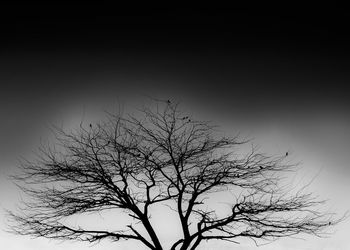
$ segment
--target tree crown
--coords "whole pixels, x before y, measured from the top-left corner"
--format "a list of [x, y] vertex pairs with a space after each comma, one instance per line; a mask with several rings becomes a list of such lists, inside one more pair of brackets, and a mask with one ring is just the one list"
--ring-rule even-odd
[[[22, 161], [23, 173], [14, 177], [15, 181], [31, 199], [22, 203], [21, 213], [8, 212], [13, 221], [10, 229], [18, 234], [68, 240], [79, 240], [93, 242], [108, 238], [112, 240], [129, 239], [139, 241], [150, 249], [159, 250], [164, 248], [151, 220], [151, 207], [163, 204], [176, 213], [181, 226], [182, 236], [172, 243], [171, 249], [196, 249], [201, 242], [214, 239], [229, 241], [237, 243], [241, 237], [256, 239], [272, 240], [301, 233], [313, 234], [322, 236], [326, 228], [339, 222], [344, 218], [334, 219], [330, 213], [322, 213], [316, 208], [323, 203], [302, 188], [293, 194], [281, 186], [282, 173], [293, 170], [296, 165], [286, 163], [287, 154], [279, 157], [272, 157], [259, 152], [253, 146], [248, 153], [243, 153], [238, 150], [250, 141], [234, 137], [220, 136], [210, 122], [195, 120], [179, 111], [178, 105], [167, 101], [153, 109], [145, 108], [141, 110], [142, 117], [110, 115], [106, 123], [82, 125], [76, 132], [66, 132], [62, 129], [56, 128], [57, 142], [54, 147], [42, 147], [37, 161]], [[104, 230], [67, 225], [64, 220], [75, 215], [105, 211], [115, 209], [125, 213], [131, 219], [122, 230]], [[221, 212], [207, 199], [220, 192], [233, 193], [228, 210]]]

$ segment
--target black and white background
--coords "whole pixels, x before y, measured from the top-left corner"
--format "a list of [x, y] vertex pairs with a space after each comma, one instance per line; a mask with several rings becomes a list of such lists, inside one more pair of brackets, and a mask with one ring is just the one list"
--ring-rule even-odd
[[[302, 161], [304, 178], [318, 175], [311, 187], [323, 198], [328, 198], [330, 209], [342, 212], [350, 208], [349, 194], [350, 188], [350, 103], [348, 85], [350, 81], [349, 62], [350, 57], [348, 15], [342, 8], [304, 11], [298, 12], [286, 8], [278, 13], [240, 9], [188, 9], [182, 8], [142, 10], [127, 10], [105, 6], [106, 12], [92, 13], [95, 5], [79, 6], [31, 5], [17, 5], [2, 7], [0, 51], [0, 205], [6, 208], [12, 206], [19, 194], [6, 178], [16, 169], [18, 156], [29, 156], [41, 140], [49, 137], [48, 124], [62, 124], [67, 127], [77, 124], [83, 119], [97, 120], [104, 115], [105, 110], [113, 111], [122, 105], [125, 110], [149, 103], [149, 97], [178, 101], [184, 109], [200, 119], [211, 120], [217, 124], [227, 133], [240, 131], [244, 135], [252, 136], [262, 149], [273, 154], [289, 151], [295, 161]], [[329, 239], [307, 238], [303, 240], [285, 239], [257, 249], [274, 249], [347, 249], [350, 223], [346, 221], [338, 226]], [[93, 249], [85, 244], [57, 243], [52, 241], [15, 236], [1, 231], [0, 240], [5, 249]], [[215, 249], [253, 249], [254, 244], [233, 246], [224, 243]], [[116, 243], [113, 249], [133, 249], [131, 245]], [[113, 244], [103, 243], [92, 247], [98, 249], [109, 249]], [[1, 227], [5, 229], [6, 219], [1, 211]]]

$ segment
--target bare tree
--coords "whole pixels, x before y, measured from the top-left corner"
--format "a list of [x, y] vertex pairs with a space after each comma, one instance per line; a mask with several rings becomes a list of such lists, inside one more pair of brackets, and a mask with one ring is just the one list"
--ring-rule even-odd
[[[22, 162], [23, 173], [14, 177], [16, 182], [31, 199], [23, 202], [20, 212], [9, 212], [11, 230], [17, 234], [57, 239], [96, 242], [103, 239], [120, 240], [134, 240], [143, 243], [148, 249], [159, 250], [163, 249], [162, 243], [150, 218], [152, 206], [163, 205], [169, 207], [169, 213], [175, 213], [181, 225], [182, 237], [174, 241], [170, 250], [196, 249], [203, 241], [214, 240], [223, 240], [238, 243], [243, 236], [255, 240], [274, 240], [278, 238], [304, 233], [322, 236], [325, 229], [339, 222], [343, 219], [334, 219], [331, 213], [323, 213], [318, 210], [318, 206], [324, 203], [302, 188], [294, 192], [287, 189], [282, 182], [283, 173], [294, 170], [295, 165], [286, 163], [287, 153], [279, 157], [265, 155], [253, 148], [247, 153], [240, 152], [240, 148], [250, 142], [237, 137], [219, 136], [215, 127], [209, 122], [197, 121], [179, 111], [178, 105], [166, 101], [153, 109], [145, 108], [141, 110], [142, 116], [129, 116], [109, 115], [108, 121], [98, 124], [90, 124], [86, 129], [82, 124], [76, 131], [66, 132], [62, 129], [56, 129], [57, 143], [52, 147], [41, 147], [38, 160]], [[111, 209], [120, 210], [130, 221], [123, 230], [100, 230], [78, 226], [70, 226], [65, 223], [66, 219], [77, 214], [87, 216], [91, 213], [100, 212]], [[226, 192], [232, 196], [229, 212], [220, 212], [207, 199], [220, 192]]]

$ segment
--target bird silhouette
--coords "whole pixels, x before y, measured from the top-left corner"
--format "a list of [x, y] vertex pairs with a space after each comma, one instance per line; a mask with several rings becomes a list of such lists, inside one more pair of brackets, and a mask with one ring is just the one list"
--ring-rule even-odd
[[288, 150], [285, 155], [288, 156], [289, 154]]
[[92, 124], [90, 123], [89, 125], [91, 129], [92, 125]]
[[329, 225], [331, 225], [331, 222], [329, 222]]

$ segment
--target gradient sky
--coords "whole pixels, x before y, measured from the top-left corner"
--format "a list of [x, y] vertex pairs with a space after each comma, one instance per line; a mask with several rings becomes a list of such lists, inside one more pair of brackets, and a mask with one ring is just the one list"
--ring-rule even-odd
[[[339, 10], [311, 15], [307, 13], [263, 14], [249, 10], [154, 10], [150, 12], [118, 11], [113, 15], [92, 15], [83, 8], [78, 16], [71, 5], [67, 15], [60, 14], [60, 8], [55, 14], [39, 15], [35, 11], [29, 13], [26, 6], [9, 6], [10, 18], [1, 18], [2, 38], [0, 44], [0, 187], [1, 207], [11, 207], [18, 194], [5, 177], [14, 171], [19, 156], [30, 156], [41, 140], [49, 136], [47, 126], [53, 123], [70, 127], [83, 119], [99, 119], [105, 110], [114, 111], [121, 105], [127, 110], [149, 103], [148, 96], [180, 102], [182, 108], [198, 119], [210, 120], [219, 125], [225, 133], [233, 135], [240, 131], [242, 135], [253, 137], [262, 150], [274, 154], [291, 152], [291, 159], [303, 163], [297, 181], [301, 181], [318, 175], [311, 187], [320, 197], [329, 199], [328, 207], [341, 214], [350, 208], [348, 196], [350, 189], [350, 125], [350, 100], [347, 85], [350, 79], [349, 66], [349, 31], [345, 24], [348, 18]], [[348, 249], [347, 233], [350, 229], [349, 219], [338, 226], [330, 238], [322, 239], [305, 236], [306, 240], [284, 239], [262, 247], [256, 248], [253, 242], [244, 242], [237, 246], [224, 243], [203, 245], [202, 249], [254, 249], [271, 250], [275, 249], [342, 250]], [[24, 249], [97, 249], [138, 249], [131, 243], [103, 243], [90, 247], [84, 243], [66, 243], [15, 236], [0, 230], [0, 242], [7, 249], [19, 250]], [[5, 219], [1, 211], [1, 228], [5, 228]]]

